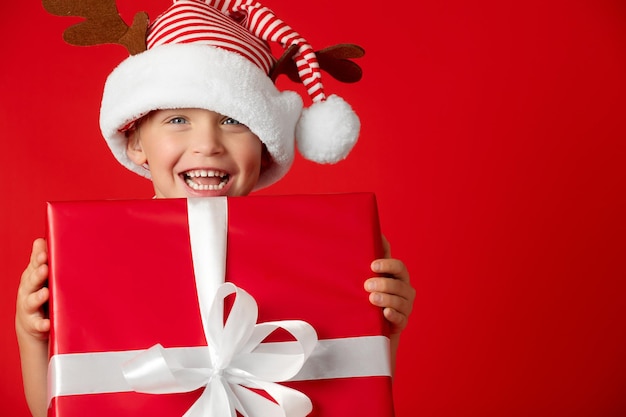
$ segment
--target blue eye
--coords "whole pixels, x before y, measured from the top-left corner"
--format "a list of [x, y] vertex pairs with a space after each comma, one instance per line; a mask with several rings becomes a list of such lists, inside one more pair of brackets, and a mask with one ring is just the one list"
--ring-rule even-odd
[[187, 120], [183, 117], [174, 117], [168, 121], [168, 123], [175, 124], [183, 124], [187, 123]]
[[221, 123], [225, 124], [236, 125], [240, 125], [243, 123], [241, 123], [237, 120], [230, 117], [228, 117]]

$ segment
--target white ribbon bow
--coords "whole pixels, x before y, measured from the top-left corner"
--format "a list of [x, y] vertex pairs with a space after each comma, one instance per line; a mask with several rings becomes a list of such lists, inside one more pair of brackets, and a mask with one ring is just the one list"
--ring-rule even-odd
[[[317, 336], [313, 327], [303, 321], [279, 321], [256, 324], [258, 309], [255, 300], [248, 293], [231, 283], [224, 283], [218, 289], [208, 315], [208, 328], [206, 332], [208, 344], [203, 365], [187, 366], [176, 356], [158, 344], [143, 352], [123, 366], [123, 373], [130, 386], [137, 392], [157, 394], [187, 392], [206, 387], [200, 397], [183, 417], [220, 416], [235, 416], [235, 409], [246, 417], [276, 416], [293, 417], [305, 416], [313, 410], [310, 399], [303, 393], [276, 383], [290, 379], [297, 374], [315, 347]], [[261, 343], [265, 338], [280, 327], [294, 336], [297, 343], [287, 343], [293, 352], [287, 353], [277, 347], [282, 343]], [[224, 300], [230, 294], [237, 295], [225, 325], [223, 320]], [[252, 391], [247, 388], [261, 389], [268, 393], [276, 403]]]

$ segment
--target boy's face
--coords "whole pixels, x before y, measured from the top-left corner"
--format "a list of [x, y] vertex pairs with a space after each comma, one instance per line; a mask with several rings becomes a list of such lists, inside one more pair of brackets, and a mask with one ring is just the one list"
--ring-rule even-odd
[[258, 181], [262, 166], [263, 146], [258, 137], [250, 131], [248, 127], [229, 117], [204, 109], [156, 110], [142, 120], [138, 127], [129, 138], [127, 153], [131, 160], [138, 165], [147, 164], [150, 170], [156, 198], [178, 198], [208, 196], [242, 196], [250, 193]]

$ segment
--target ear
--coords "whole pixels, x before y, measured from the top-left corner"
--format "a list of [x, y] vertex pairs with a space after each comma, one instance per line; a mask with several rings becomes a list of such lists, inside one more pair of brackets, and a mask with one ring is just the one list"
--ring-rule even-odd
[[271, 156], [264, 143], [262, 147], [261, 164], [261, 172], [264, 172], [268, 167], [272, 165], [273, 161]]
[[134, 163], [139, 166], [141, 166], [147, 163], [147, 159], [142, 147], [139, 137], [138, 129], [134, 129], [128, 132], [127, 139], [126, 153], [129, 159]]

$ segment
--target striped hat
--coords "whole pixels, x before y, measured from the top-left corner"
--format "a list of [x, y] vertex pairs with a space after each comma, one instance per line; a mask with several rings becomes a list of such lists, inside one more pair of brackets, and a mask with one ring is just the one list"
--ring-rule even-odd
[[[126, 155], [127, 138], [125, 132], [140, 118], [153, 110], [179, 108], [203, 108], [229, 116], [248, 126], [266, 146], [273, 162], [261, 175], [256, 189], [270, 185], [285, 175], [293, 163], [295, 143], [304, 158], [320, 163], [335, 163], [346, 157], [356, 142], [360, 126], [359, 119], [346, 102], [336, 95], [325, 96], [317, 57], [311, 46], [294, 30], [274, 15], [272, 11], [253, 0], [174, 0], [173, 5], [150, 24], [146, 42], [147, 50], [124, 60], [109, 76], [105, 85], [100, 116], [101, 130], [114, 155], [124, 166], [141, 175], [150, 177], [148, 166], [136, 166]], [[293, 48], [299, 78], [305, 86], [312, 105], [303, 109], [303, 98], [294, 91], [278, 91], [269, 75], [276, 62], [268, 41], [280, 43], [284, 48]]]

